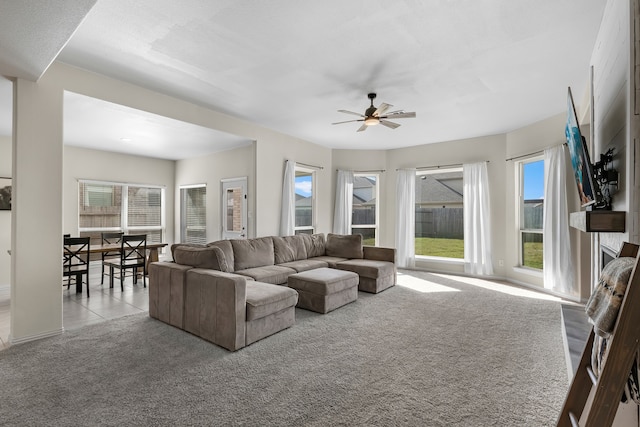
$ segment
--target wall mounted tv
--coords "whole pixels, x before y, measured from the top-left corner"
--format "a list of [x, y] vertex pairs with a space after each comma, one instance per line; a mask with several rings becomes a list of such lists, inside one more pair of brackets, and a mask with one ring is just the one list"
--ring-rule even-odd
[[605, 205], [599, 185], [595, 178], [594, 168], [590, 160], [585, 138], [581, 134], [571, 90], [569, 86], [567, 100], [567, 120], [565, 131], [568, 146], [577, 186], [580, 202], [582, 207], [601, 208]]

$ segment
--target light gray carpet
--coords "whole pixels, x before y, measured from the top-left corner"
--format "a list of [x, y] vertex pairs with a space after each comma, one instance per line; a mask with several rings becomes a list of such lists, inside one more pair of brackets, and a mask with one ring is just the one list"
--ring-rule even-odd
[[357, 301], [324, 316], [297, 308], [296, 326], [232, 353], [144, 315], [135, 315], [90, 326], [56, 337], [14, 346], [0, 353], [0, 425], [49, 425], [288, 425], [321, 426], [333, 425], [500, 426], [553, 426], [568, 387], [560, 324], [560, 303], [510, 295], [421, 272], [406, 272], [401, 281], [421, 279], [438, 283], [460, 292], [419, 292], [399, 285], [377, 295], [360, 293]]

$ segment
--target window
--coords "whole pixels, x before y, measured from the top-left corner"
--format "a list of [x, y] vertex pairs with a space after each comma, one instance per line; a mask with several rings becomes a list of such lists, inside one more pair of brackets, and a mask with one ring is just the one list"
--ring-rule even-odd
[[541, 270], [543, 266], [543, 217], [544, 195], [544, 160], [538, 157], [519, 162], [519, 230], [520, 266]]
[[415, 199], [415, 256], [430, 256], [460, 259], [464, 259], [463, 179], [462, 167], [429, 171], [420, 171], [416, 174]]
[[165, 229], [164, 211], [164, 188], [157, 186], [144, 186], [128, 184], [87, 181], [79, 181], [79, 226], [80, 236], [90, 236], [95, 244], [101, 243], [101, 233], [107, 231], [122, 231], [126, 234], [147, 234], [147, 241], [157, 243], [162, 242]]
[[363, 237], [363, 244], [373, 246], [377, 245], [378, 239], [378, 176], [369, 174], [354, 174], [352, 217], [352, 234], [361, 234]]
[[314, 213], [315, 191], [315, 171], [313, 170], [296, 166], [295, 171], [295, 234], [313, 234], [315, 229], [315, 217]]
[[181, 242], [187, 243], [206, 244], [206, 185], [197, 185], [196, 186], [180, 187], [181, 207]]

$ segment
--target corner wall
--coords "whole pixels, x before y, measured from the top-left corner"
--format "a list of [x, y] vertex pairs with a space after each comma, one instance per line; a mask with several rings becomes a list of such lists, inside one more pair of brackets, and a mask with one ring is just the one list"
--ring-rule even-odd
[[[7, 251], [11, 248], [11, 211], [0, 211], [0, 286], [10, 284], [11, 259]], [[11, 177], [12, 167], [11, 168], [12, 150], [12, 144], [11, 137], [0, 136], [0, 177]]]

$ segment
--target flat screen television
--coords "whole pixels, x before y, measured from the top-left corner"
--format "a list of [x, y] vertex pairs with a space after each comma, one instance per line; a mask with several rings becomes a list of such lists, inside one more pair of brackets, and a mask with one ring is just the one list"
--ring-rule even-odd
[[603, 203], [603, 199], [601, 191], [595, 178], [594, 169], [590, 159], [585, 139], [581, 134], [571, 90], [569, 86], [567, 100], [567, 121], [565, 131], [568, 146], [578, 191], [580, 202], [582, 207], [598, 207]]

